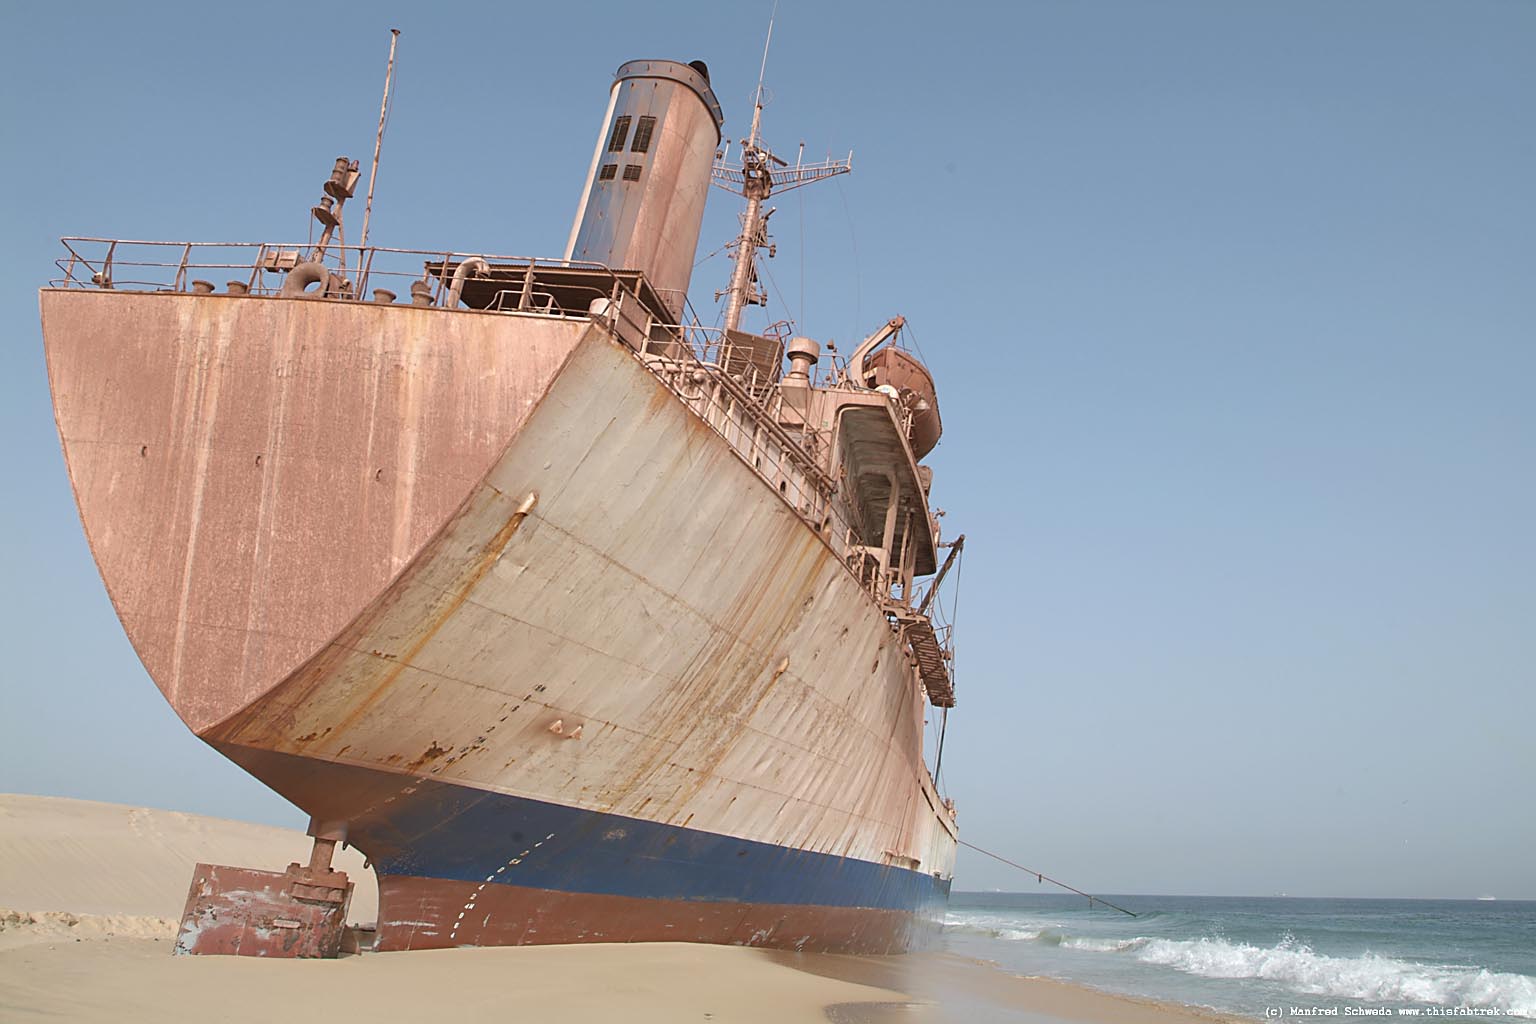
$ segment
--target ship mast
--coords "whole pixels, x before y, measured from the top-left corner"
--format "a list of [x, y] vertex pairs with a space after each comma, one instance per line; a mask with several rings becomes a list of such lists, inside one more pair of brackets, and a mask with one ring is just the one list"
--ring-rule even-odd
[[770, 21], [754, 103], [754, 110], [749, 138], [741, 140], [741, 156], [738, 164], [730, 164], [723, 155], [712, 168], [713, 184], [746, 199], [746, 208], [741, 215], [742, 231], [731, 245], [734, 266], [730, 282], [726, 289], [716, 293], [716, 300], [726, 297], [724, 324], [727, 331], [738, 330], [743, 310], [748, 304], [766, 305], [766, 294], [758, 285], [756, 262], [759, 249], [767, 248], [771, 258], [774, 249], [768, 242], [767, 223], [775, 209], [771, 207], [764, 213], [763, 202], [776, 191], [782, 192], [822, 179], [851, 171], [852, 152], [843, 160], [828, 159], [810, 164], [803, 163], [803, 143], [795, 164], [791, 166], [764, 145], [761, 136], [761, 120], [765, 102], [764, 78], [772, 28]]

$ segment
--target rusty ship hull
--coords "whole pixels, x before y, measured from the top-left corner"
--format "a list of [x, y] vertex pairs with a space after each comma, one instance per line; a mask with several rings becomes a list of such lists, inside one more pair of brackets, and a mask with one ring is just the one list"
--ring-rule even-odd
[[947, 893], [955, 836], [920, 757], [924, 701], [899, 637], [833, 549], [767, 480], [609, 333], [583, 321], [276, 298], [60, 291], [41, 294], [56, 417], [85, 530], [127, 635], [169, 701], [197, 734], [320, 821], [346, 822], [346, 839], [373, 860], [380, 883], [379, 947], [652, 939], [741, 942], [880, 952], [908, 949], [934, 927]]
[[[539, 259], [330, 246], [360, 171], [341, 157], [313, 214], [326, 228], [318, 245], [229, 247], [66, 238], [70, 255], [39, 299], [56, 420], [85, 534], [127, 636], [162, 693], [191, 731], [312, 816], [313, 856], [282, 875], [208, 864], [196, 870], [178, 951], [335, 956], [351, 889], [328, 864], [335, 842], [351, 843], [372, 861], [380, 889], [377, 949], [591, 941], [682, 940], [883, 953], [919, 946], [938, 928], [953, 869], [957, 829], [922, 757], [925, 704], [953, 705], [947, 648], [925, 613], [943, 570], [921, 600], [915, 580], [936, 571], [938, 525], [926, 502], [931, 473], [917, 462], [938, 439], [937, 400], [925, 368], [885, 345], [904, 321], [896, 317], [863, 344], [839, 375], [814, 379], [815, 341], [739, 331], [767, 190], [848, 168], [775, 162], [753, 140], [738, 168], [715, 164], [722, 117], [703, 64], [636, 60], [617, 72], [566, 257]], [[712, 174], [752, 194], [723, 331], [685, 323], [687, 287]], [[239, 272], [222, 293], [197, 273]]]

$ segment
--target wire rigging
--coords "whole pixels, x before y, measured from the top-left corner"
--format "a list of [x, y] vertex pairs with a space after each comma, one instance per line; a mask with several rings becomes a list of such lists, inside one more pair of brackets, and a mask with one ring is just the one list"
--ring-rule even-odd
[[855, 321], [851, 336], [856, 337], [861, 335], [860, 327], [862, 320], [861, 270], [856, 235], [851, 210], [841, 183], [834, 179], [834, 184], [838, 190], [848, 224], [855, 274]]
[[805, 305], [806, 257], [805, 234], [805, 207], [804, 192], [798, 196], [799, 204], [799, 230], [800, 234], [799, 245], [800, 291], [799, 304], [800, 323], [805, 323]]
[[695, 270], [706, 262], [725, 251], [733, 243], [727, 242], [695, 262], [694, 266]]
[[1091, 909], [1093, 903], [1099, 903], [1125, 914], [1134, 918], [1139, 915], [1100, 897], [1094, 896], [1033, 869], [1027, 867], [964, 840], [957, 839], [958, 844], [1015, 868], [1036, 876], [1039, 882], [1047, 882], [1087, 898]]
[[948, 708], [941, 708], [941, 725], [939, 733], [933, 778], [935, 787], [942, 794], [940, 786], [944, 741], [947, 730], [947, 714]]
[[916, 336], [916, 333], [909, 322], [904, 332], [907, 337], [909, 337], [917, 354], [924, 364], [928, 364], [929, 362]]
[[[793, 326], [797, 324], [788, 303], [786, 293], [778, 285], [772, 274], [765, 265], [759, 268], [761, 272], [767, 279], [769, 287], [769, 291], [783, 309], [785, 317]], [[766, 305], [763, 312], [767, 313]]]

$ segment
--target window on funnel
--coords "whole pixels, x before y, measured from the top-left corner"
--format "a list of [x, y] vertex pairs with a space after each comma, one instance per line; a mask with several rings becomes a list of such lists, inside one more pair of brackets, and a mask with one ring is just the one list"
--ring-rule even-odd
[[628, 134], [632, 118], [628, 115], [618, 116], [614, 124], [608, 147], [608, 152], [619, 152], [623, 150]]
[[642, 116], [639, 120], [630, 152], [643, 153], [648, 152], [655, 126], [656, 118], [652, 116]]

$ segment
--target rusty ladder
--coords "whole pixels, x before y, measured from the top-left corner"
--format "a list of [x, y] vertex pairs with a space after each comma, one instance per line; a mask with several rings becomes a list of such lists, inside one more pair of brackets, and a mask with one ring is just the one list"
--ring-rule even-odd
[[955, 693], [944, 650], [938, 639], [931, 620], [925, 615], [910, 612], [897, 616], [917, 661], [919, 674], [930, 702], [936, 707], [949, 708], [956, 705]]

